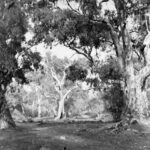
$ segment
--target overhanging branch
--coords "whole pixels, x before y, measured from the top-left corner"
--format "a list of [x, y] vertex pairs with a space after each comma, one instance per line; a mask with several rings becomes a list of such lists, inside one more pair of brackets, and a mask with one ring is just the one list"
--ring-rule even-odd
[[69, 44], [64, 44], [64, 45], [74, 51], [78, 54], [82, 55], [86, 58], [92, 63], [93, 63], [93, 59], [91, 55], [83, 52], [78, 49], [74, 47]]
[[70, 1], [66, 0], [67, 4], [72, 11], [80, 15], [81, 15], [81, 13], [73, 8], [69, 2]]
[[100, 25], [104, 24], [107, 28], [108, 27], [111, 37], [112, 40], [115, 47], [116, 55], [118, 57], [122, 55], [123, 50], [121, 46], [120, 45], [117, 33], [115, 31], [112, 26], [107, 20], [103, 19], [101, 20], [90, 20], [90, 22], [94, 24]]

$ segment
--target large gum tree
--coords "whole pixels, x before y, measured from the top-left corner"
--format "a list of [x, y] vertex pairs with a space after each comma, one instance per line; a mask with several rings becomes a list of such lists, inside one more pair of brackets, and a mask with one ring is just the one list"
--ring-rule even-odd
[[38, 53], [34, 53], [29, 50], [29, 48], [25, 48], [22, 43], [25, 42], [25, 34], [27, 31], [28, 27], [27, 18], [25, 12], [23, 12], [23, 8], [20, 3], [20, 1], [14, 0], [16, 1], [10, 0], [2, 0], [4, 1], [0, 1], [0, 129], [2, 129], [15, 126], [15, 123], [12, 118], [7, 103], [5, 96], [5, 94], [7, 90], [7, 86], [11, 83], [13, 78], [20, 83], [27, 83], [27, 81], [25, 77], [25, 72], [29, 71], [30, 70], [34, 67], [38, 67], [38, 64], [40, 60]]
[[[83, 67], [82, 67], [78, 64], [74, 62], [69, 61], [67, 58], [62, 59], [58, 58], [55, 56], [52, 57], [51, 54], [47, 54], [46, 60], [46, 64], [45, 71], [46, 75], [49, 80], [48, 82], [52, 81], [51, 82], [51, 86], [53, 86], [55, 93], [55, 97], [58, 97], [58, 105], [57, 114], [55, 120], [57, 120], [65, 118], [67, 113], [65, 108], [65, 104], [70, 96], [71, 93], [75, 92], [80, 89], [80, 82], [84, 81], [86, 78], [87, 74], [87, 70]], [[49, 94], [52, 94], [52, 91], [50, 91], [51, 93]], [[46, 82], [45, 84], [47, 84]]]
[[[37, 8], [32, 10], [32, 20], [35, 24], [34, 29], [35, 36], [34, 37], [34, 42], [44, 42], [49, 45], [56, 42], [65, 46], [82, 55], [88, 59], [91, 64], [91, 68], [95, 65], [95, 61], [92, 55], [93, 51], [97, 52], [101, 50], [106, 51], [108, 48], [114, 51], [119, 65], [120, 71], [122, 75], [122, 88], [124, 92], [124, 100], [126, 104], [126, 108], [124, 110], [124, 115], [128, 117], [127, 113], [139, 120], [143, 121], [149, 118], [148, 82], [150, 74], [150, 50], [149, 46], [150, 42], [149, 20], [150, 20], [148, 11], [149, 5], [149, 1], [147, 0], [142, 1], [142, 0], [96, 0], [66, 0], [66, 9], [57, 6], [57, 2], [59, 2], [59, 0], [54, 4], [50, 1], [45, 1], [41, 0], [36, 3], [32, 4], [28, 4], [33, 8]], [[108, 6], [112, 6], [107, 9], [106, 6], [106, 2]]]

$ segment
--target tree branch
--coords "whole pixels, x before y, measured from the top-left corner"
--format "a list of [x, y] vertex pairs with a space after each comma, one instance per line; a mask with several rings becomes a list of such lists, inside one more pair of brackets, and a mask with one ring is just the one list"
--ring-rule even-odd
[[84, 56], [89, 60], [89, 58], [85, 53], [78, 50], [77, 48], [73, 47], [69, 44], [65, 44], [65, 46], [71, 49], [77, 53]]
[[141, 80], [140, 82], [141, 84], [141, 89], [144, 90], [146, 81], [147, 79], [150, 75], [150, 64], [144, 67], [144, 68], [140, 70], [138, 76]]
[[147, 82], [148, 77], [150, 77], [150, 74], [149, 74], [146, 76], [145, 77], [142, 81], [142, 85], [141, 89], [144, 90], [146, 85], [146, 80]]
[[72, 11], [80, 15], [81, 15], [80, 12], [79, 12], [72, 7], [68, 0], [66, 0], [67, 4]]
[[63, 85], [65, 81], [66, 75], [65, 71], [63, 71], [63, 76], [61, 81], [61, 85]]
[[138, 57], [139, 60], [141, 57], [139, 53], [134, 49], [133, 50]]
[[63, 97], [64, 100], [68, 95], [70, 92], [73, 92], [71, 91], [75, 89], [79, 86], [74, 86], [73, 88], [69, 89]]
[[109, 33], [110, 31], [111, 38], [115, 47], [116, 55], [117, 57], [122, 55], [123, 50], [121, 46], [120, 45], [120, 44], [117, 33], [115, 31], [112, 26], [107, 20], [103, 19], [104, 20], [90, 20], [91, 23], [99, 25], [103, 24], [109, 28]]
[[59, 87], [60, 89], [61, 87], [61, 80], [60, 82], [56, 74], [51, 67], [51, 73], [53, 78], [57, 83]]

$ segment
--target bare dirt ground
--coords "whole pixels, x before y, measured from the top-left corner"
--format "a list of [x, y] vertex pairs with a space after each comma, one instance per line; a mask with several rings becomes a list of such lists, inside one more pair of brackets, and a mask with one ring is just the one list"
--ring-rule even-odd
[[0, 131], [0, 150], [150, 150], [150, 133], [140, 127], [136, 126], [131, 130], [127, 130], [122, 132], [116, 133], [111, 130], [104, 128], [111, 124], [105, 124], [94, 122], [67, 123], [57, 122], [58, 123], [53, 122], [48, 124], [28, 123], [20, 123], [16, 129], [12, 129]]

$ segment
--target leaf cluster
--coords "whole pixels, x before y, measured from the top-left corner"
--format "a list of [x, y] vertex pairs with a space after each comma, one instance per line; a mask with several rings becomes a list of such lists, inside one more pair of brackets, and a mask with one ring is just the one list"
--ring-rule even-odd
[[66, 72], [66, 79], [69, 80], [73, 81], [74, 82], [78, 80], [80, 81], [84, 81], [86, 78], [87, 74], [87, 70], [81, 67], [79, 64], [75, 63], [76, 64], [73, 64], [67, 68], [65, 72]]
[[102, 82], [106, 82], [106, 83], [111, 80], [112, 81], [120, 81], [122, 78], [122, 74], [120, 70], [120, 68], [118, 62], [114, 59], [110, 59], [112, 58], [108, 59], [106, 63], [102, 64], [99, 68], [97, 68], [96, 72], [98, 73], [100, 78]]
[[[22, 9], [20, 4], [19, 1], [15, 1], [5, 0], [0, 2], [0, 84], [4, 86], [5, 87], [10, 83], [13, 77], [18, 79], [21, 83], [26, 82], [25, 74], [25, 70], [32, 64], [28, 65], [27, 66], [27, 62], [29, 63], [31, 60], [34, 61], [34, 67], [36, 66], [37, 68], [37, 60], [39, 64], [40, 58], [36, 55], [38, 54], [29, 53], [27, 48], [22, 46], [22, 44], [25, 40], [25, 33], [26, 33], [28, 29], [28, 25], [26, 16]], [[20, 57], [23, 57], [24, 61], [22, 61], [22, 65], [20, 66], [18, 62]], [[30, 56], [30, 60], [26, 60], [25, 62], [25, 58], [29, 58]], [[36, 58], [36, 63], [34, 58]]]

